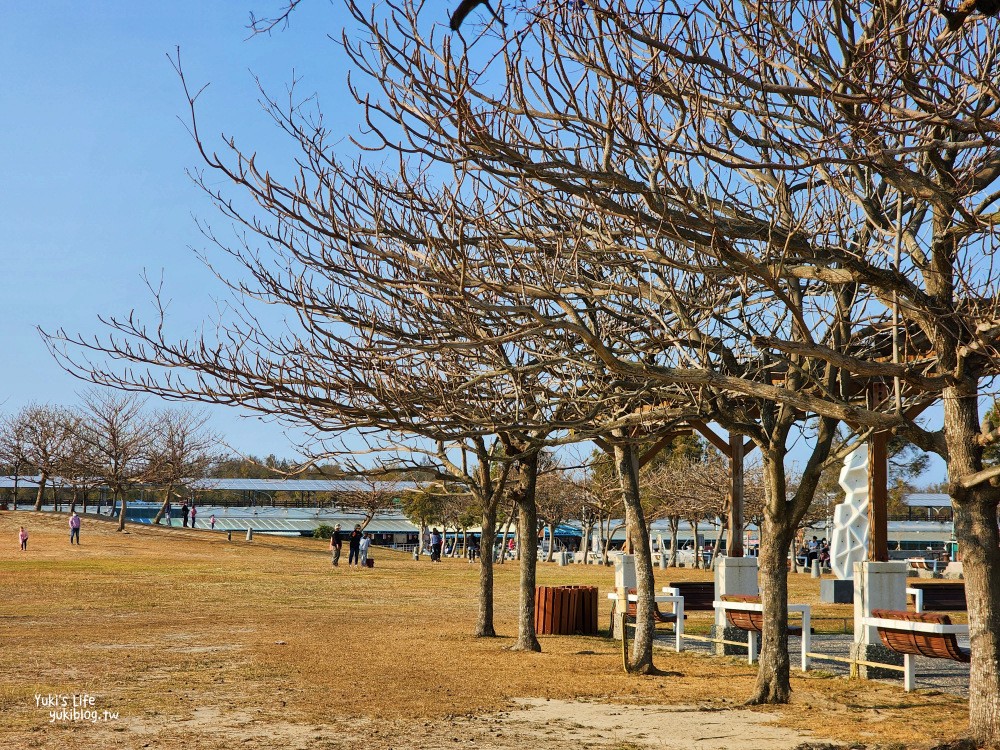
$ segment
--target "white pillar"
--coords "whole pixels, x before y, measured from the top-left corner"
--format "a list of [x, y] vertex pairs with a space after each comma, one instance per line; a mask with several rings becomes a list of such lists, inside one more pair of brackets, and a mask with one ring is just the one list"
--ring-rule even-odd
[[[854, 608], [855, 628], [854, 647], [857, 658], [872, 661], [887, 661], [885, 657], [888, 650], [882, 645], [875, 627], [860, 626], [861, 617], [870, 617], [873, 609], [906, 610], [906, 595], [905, 591], [907, 578], [905, 562], [854, 562]], [[862, 666], [860, 672], [862, 677], [869, 677], [869, 668]], [[899, 672], [886, 672], [897, 677]]]
[[[720, 557], [715, 568], [715, 598], [719, 599], [722, 595], [736, 594], [759, 595], [758, 574], [758, 559], [754, 557]], [[715, 619], [717, 637], [721, 637], [727, 626], [725, 615], [722, 611], [716, 610]], [[719, 644], [719, 652], [723, 654], [724, 648], [723, 644]]]
[[614, 554], [615, 588], [618, 598], [613, 625], [613, 634], [616, 639], [621, 639], [622, 635], [620, 629], [620, 614], [627, 609], [627, 596], [630, 589], [636, 588], [637, 584], [634, 555], [628, 554]]

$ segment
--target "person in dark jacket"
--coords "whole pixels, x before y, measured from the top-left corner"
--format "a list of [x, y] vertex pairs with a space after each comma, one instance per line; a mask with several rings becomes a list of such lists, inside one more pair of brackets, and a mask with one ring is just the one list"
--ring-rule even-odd
[[330, 548], [333, 554], [332, 561], [332, 566], [339, 566], [339, 561], [341, 553], [342, 543], [341, 526], [338, 522], [335, 527], [330, 542]]
[[353, 564], [360, 566], [360, 544], [363, 534], [360, 524], [356, 524], [349, 538], [349, 566]]

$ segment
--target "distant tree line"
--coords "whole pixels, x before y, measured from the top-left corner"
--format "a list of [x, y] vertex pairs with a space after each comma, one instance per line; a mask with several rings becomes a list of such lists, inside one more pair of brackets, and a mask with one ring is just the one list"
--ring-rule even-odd
[[60, 499], [55, 482], [64, 494], [68, 491], [70, 513], [80, 504], [86, 509], [90, 493], [100, 488], [120, 508], [119, 529], [124, 529], [126, 519], [125, 506], [129, 493], [140, 487], [156, 486], [162, 489], [164, 505], [191, 480], [205, 476], [216, 461], [219, 439], [207, 426], [208, 416], [201, 412], [179, 409], [149, 409], [145, 400], [134, 394], [121, 394], [94, 388], [84, 394], [78, 407], [43, 404], [31, 404], [14, 413], [0, 417], [0, 471], [13, 478], [14, 485], [9, 494], [9, 502], [15, 506], [19, 500], [20, 480], [26, 477], [38, 478], [33, 500], [34, 510], [41, 510], [47, 488], [51, 491], [54, 504]]

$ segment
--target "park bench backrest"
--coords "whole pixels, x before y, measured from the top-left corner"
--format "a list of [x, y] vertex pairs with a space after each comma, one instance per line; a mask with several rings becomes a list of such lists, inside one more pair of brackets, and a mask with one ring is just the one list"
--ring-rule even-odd
[[925, 581], [909, 581], [906, 585], [910, 588], [916, 588], [923, 591], [923, 611], [967, 611], [967, 604], [964, 581], [929, 582]]
[[[733, 627], [759, 633], [763, 632], [763, 626], [764, 616], [762, 611], [733, 610], [727, 609], [726, 614], [727, 622]], [[720, 600], [728, 602], [760, 603], [760, 595], [731, 594], [722, 596]], [[803, 629], [799, 626], [787, 625], [787, 634], [796, 636], [801, 635]]]
[[[637, 602], [633, 601], [627, 601], [626, 612], [628, 618], [635, 619], [637, 615]], [[637, 594], [637, 588], [631, 588], [626, 592], [629, 596]]]
[[[758, 611], [733, 610], [727, 609], [725, 615], [731, 627], [757, 632], [762, 632], [763, 626], [763, 613]], [[720, 600], [729, 602], [760, 603], [760, 596], [731, 594], [722, 596]]]
[[[969, 653], [959, 647], [954, 633], [923, 633], [878, 627], [879, 636], [884, 644], [893, 651], [904, 654], [920, 655], [932, 658], [944, 658], [966, 663], [970, 662]], [[949, 615], [924, 612], [919, 613], [901, 610], [874, 609], [870, 615], [874, 618], [945, 625], [952, 625]]]
[[[672, 623], [676, 620], [676, 616], [672, 613], [662, 613], [659, 609], [658, 605], [654, 602], [653, 609], [653, 616], [654, 622], [668, 623]], [[626, 610], [626, 615], [629, 619], [634, 621], [637, 616], [637, 602], [628, 600]], [[637, 595], [637, 588], [630, 588], [627, 595]]]
[[715, 587], [714, 582], [681, 581], [683, 582], [671, 582], [666, 585], [678, 590], [679, 595], [684, 597], [685, 612], [696, 611], [714, 611], [713, 603], [715, 596]]

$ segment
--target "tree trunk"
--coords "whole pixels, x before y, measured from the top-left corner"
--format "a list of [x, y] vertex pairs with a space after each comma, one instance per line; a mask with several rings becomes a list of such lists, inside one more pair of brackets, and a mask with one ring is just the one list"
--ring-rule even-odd
[[72, 490], [71, 501], [69, 511], [70, 515], [75, 512], [78, 498], [79, 494], [79, 488], [75, 485]]
[[534, 623], [534, 607], [537, 561], [537, 507], [535, 497], [538, 461], [538, 452], [532, 452], [518, 460], [521, 477], [516, 494], [518, 509], [518, 552], [520, 556], [520, 589], [518, 637], [511, 649], [518, 651], [529, 651], [540, 652], [541, 648], [536, 635]]
[[118, 532], [124, 531], [125, 526], [126, 522], [126, 501], [125, 494], [121, 492], [120, 503], [120, 513], [118, 527]]
[[42, 506], [44, 489], [47, 481], [47, 474], [43, 472], [40, 475], [40, 480], [35, 502], [34, 507], [34, 511], [41, 511]]
[[609, 554], [612, 542], [613, 535], [621, 526], [616, 526], [612, 528], [610, 517], [607, 521], [607, 532], [602, 549], [602, 563], [605, 567], [609, 565]]
[[606, 565], [606, 558], [604, 538], [605, 530], [605, 521], [602, 514], [599, 514], [597, 520], [597, 525], [598, 545], [594, 552], [596, 558], [600, 556], [602, 558], [601, 562]]
[[637, 603], [636, 614], [636, 628], [629, 668], [630, 672], [646, 674], [655, 672], [652, 655], [654, 629], [653, 618], [654, 596], [654, 584], [651, 554], [648, 538], [648, 532], [641, 503], [638, 478], [638, 464], [635, 447], [630, 444], [615, 443], [614, 448], [615, 465], [627, 510], [626, 516], [630, 525], [627, 536], [632, 539], [636, 576]]
[[701, 546], [699, 542], [699, 535], [698, 533], [699, 525], [696, 519], [690, 522], [694, 538], [693, 544], [694, 556], [693, 567], [696, 569], [701, 569], [702, 565], [701, 554]]
[[552, 523], [547, 524], [549, 540], [549, 543], [545, 561], [551, 563], [553, 559], [555, 540], [554, 533], [555, 529]]
[[508, 538], [511, 525], [513, 521], [516, 508], [516, 505], [513, 505], [505, 523], [498, 557], [498, 561], [500, 564], [504, 564], [507, 554]]
[[480, 543], [480, 575], [478, 616], [474, 636], [479, 637], [496, 637], [494, 626], [494, 592], [493, 549], [496, 537], [496, 506], [487, 503], [482, 516], [482, 531]]
[[677, 567], [677, 550], [679, 539], [679, 528], [680, 518], [675, 516], [669, 518], [671, 545], [671, 551], [668, 563], [668, 567]]
[[970, 492], [966, 498], [955, 502], [955, 532], [962, 554], [972, 655], [969, 686], [969, 718], [971, 735], [982, 747], [1000, 747], [1000, 631], [1000, 554], [998, 548], [996, 490], [990, 488], [981, 492]]
[[712, 570], [716, 570], [716, 563], [723, 547], [723, 527], [720, 523], [719, 531], [713, 549], [711, 565]]
[[943, 394], [944, 428], [948, 449], [948, 466], [954, 510], [954, 530], [962, 553], [972, 654], [969, 685], [969, 710], [970, 734], [981, 747], [1000, 748], [1000, 605], [1000, 545], [997, 508], [999, 490], [986, 482], [966, 491], [958, 484], [959, 480], [982, 469], [982, 449], [975, 440], [980, 431], [977, 401], [968, 391], [975, 393], [975, 387], [966, 385], [966, 392], [946, 388]]
[[787, 624], [787, 559], [790, 545], [794, 537], [796, 522], [785, 511], [785, 479], [784, 468], [780, 460], [770, 460], [765, 456], [764, 460], [767, 498], [760, 544], [759, 567], [763, 623], [758, 673], [753, 696], [748, 704], [783, 704], [789, 701], [791, 692]]
[[166, 489], [163, 502], [154, 517], [152, 522], [154, 525], [158, 525], [166, 511], [172, 492], [172, 485], [168, 485]]
[[583, 565], [587, 565], [589, 561], [589, 555], [591, 550], [593, 530], [593, 524], [584, 524], [582, 527], [581, 550], [581, 561]]

